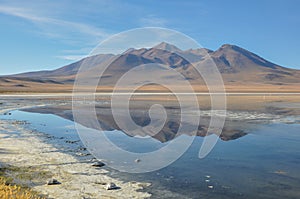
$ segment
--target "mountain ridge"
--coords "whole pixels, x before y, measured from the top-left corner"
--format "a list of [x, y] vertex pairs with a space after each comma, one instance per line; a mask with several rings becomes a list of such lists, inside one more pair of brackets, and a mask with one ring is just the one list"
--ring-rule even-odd
[[[205, 48], [182, 50], [174, 45], [162, 42], [151, 48], [143, 48], [137, 49], [131, 48], [118, 55], [110, 54], [104, 54], [94, 55], [56, 69], [52, 70], [30, 72], [3, 76], [0, 77], [0, 85], [9, 85], [9, 81], [16, 82], [14, 85], [18, 85], [18, 90], [22, 90], [23, 86], [19, 86], [24, 84], [24, 87], [30, 87], [27, 82], [40, 80], [48, 82], [63, 84], [72, 84], [74, 81], [80, 67], [84, 63], [86, 67], [81, 73], [86, 75], [89, 78], [96, 78], [100, 68], [110, 65], [103, 75], [103, 79], [100, 85], [107, 86], [113, 86], [122, 75], [139, 65], [155, 63], [165, 65], [174, 69], [181, 73], [188, 80], [200, 85], [199, 76], [192, 64], [203, 64], [205, 60], [212, 59], [218, 68], [223, 78], [225, 85], [244, 84], [260, 84], [279, 85], [296, 84], [300, 83], [300, 70], [284, 67], [269, 61], [256, 54], [238, 46], [230, 44], [224, 44], [215, 51]], [[165, 76], [161, 78], [173, 78]], [[13, 87], [13, 83], [9, 86]]]
[[[174, 45], [164, 42], [162, 42], [150, 48], [146, 49], [147, 48], [142, 48], [138, 49], [130, 48], [125, 51], [121, 55], [128, 54], [134, 54], [138, 55], [136, 52], [142, 51], [143, 53], [148, 50], [151, 49], [156, 49], [168, 51], [175, 53], [179, 52], [182, 53], [187, 53], [185, 52], [191, 53], [202, 56], [205, 54], [209, 54], [212, 58], [219, 57], [221, 57], [222, 60], [224, 55], [224, 50], [227, 51], [228, 49], [232, 49], [241, 53], [249, 55], [248, 56], [248, 58], [253, 58], [250, 56], [254, 56], [257, 59], [261, 60], [260, 64], [268, 63], [269, 67], [275, 69], [277, 65], [278, 66], [287, 69], [296, 70], [298, 69], [287, 68], [289, 67], [283, 67], [277, 64], [271, 63], [273, 62], [268, 61], [260, 56], [247, 50], [236, 45], [230, 44], [224, 44], [216, 50], [215, 51], [205, 48], [192, 49], [186, 50], [182, 50], [177, 47]], [[84, 58], [78, 61], [71, 63], [59, 68], [52, 70], [45, 70], [26, 72], [16, 74], [8, 75], [3, 75], [2, 77], [12, 76], [17, 77], [23, 76], [24, 74], [24, 77], [28, 75], [30, 76], [35, 73], [50, 73], [56, 71], [63, 72], [65, 68], [66, 69], [74, 71], [73, 75], [74, 74], [76, 73], [78, 69], [78, 65], [79, 65], [85, 60], [97, 56], [99, 60], [99, 56], [106, 57], [111, 57], [115, 55], [113, 54], [97, 54], [99, 55], [95, 55], [88, 57]], [[225, 60], [223, 61], [227, 62], [229, 61]]]

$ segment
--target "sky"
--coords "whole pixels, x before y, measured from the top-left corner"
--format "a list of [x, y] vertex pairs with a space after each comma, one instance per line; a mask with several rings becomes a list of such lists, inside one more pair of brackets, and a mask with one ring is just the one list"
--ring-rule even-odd
[[272, 62], [283, 66], [300, 69], [300, 0], [253, 0], [249, 1], [233, 0], [123, 0], [62, 0], [58, 1], [52, 0], [30, 0], [24, 1], [0, 0], [0, 51], [1, 55], [0, 66], [0, 75], [10, 74], [28, 71], [55, 69], [80, 59], [87, 55], [102, 41], [117, 33], [135, 28], [150, 27], [160, 27], [172, 29], [183, 33], [194, 39], [205, 48], [215, 50], [224, 44], [234, 44], [249, 50]]

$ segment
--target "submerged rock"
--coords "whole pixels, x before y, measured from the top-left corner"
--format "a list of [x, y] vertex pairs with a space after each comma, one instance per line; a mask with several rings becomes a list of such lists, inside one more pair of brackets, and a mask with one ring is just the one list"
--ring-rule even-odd
[[52, 179], [48, 181], [47, 184], [48, 185], [57, 185], [61, 184], [58, 180], [54, 179]]

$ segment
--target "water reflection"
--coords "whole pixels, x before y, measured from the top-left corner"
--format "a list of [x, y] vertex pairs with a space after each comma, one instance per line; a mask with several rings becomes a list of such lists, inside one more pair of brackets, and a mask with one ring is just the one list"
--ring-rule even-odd
[[[207, 113], [210, 111], [203, 111], [203, 113], [196, 113], [197, 110], [192, 111], [189, 113], [187, 113], [191, 115], [182, 115], [179, 108], [173, 106], [166, 108], [167, 119], [162, 129], [157, 133], [155, 135], [151, 134], [153, 132], [139, 132], [133, 136], [140, 137], [151, 137], [163, 143], [170, 141], [181, 135], [177, 134], [180, 125], [190, 126], [191, 129], [198, 129], [196, 135], [202, 137], [208, 136], [207, 132], [210, 120], [210, 114]], [[132, 137], [133, 135], [126, 134], [118, 125], [115, 121], [113, 116], [112, 111], [109, 107], [98, 106], [96, 108], [97, 118], [102, 130], [105, 131], [112, 131], [117, 130], [121, 131], [128, 136]], [[220, 137], [223, 141], [227, 141], [234, 140], [247, 135], [246, 130], [249, 129], [246, 122], [244, 122], [244, 126], [241, 125], [241, 121], [227, 120], [226, 124]], [[57, 115], [66, 119], [73, 121], [73, 116], [71, 106], [67, 105], [62, 106], [52, 106], [40, 107], [28, 109], [24, 109], [23, 111], [38, 113], [51, 114]], [[149, 107], [152, 104], [145, 104], [144, 108], [138, 107], [131, 107], [130, 112], [133, 121], [139, 126], [144, 127], [148, 125], [151, 121], [149, 114]], [[80, 107], [83, 109], [81, 112], [86, 120], [79, 121], [81, 125], [89, 128], [98, 129], [98, 124], [93, 123], [89, 120], [91, 113], [84, 111], [84, 107]], [[182, 124], [180, 118], [183, 117], [193, 115], [195, 116], [201, 114], [200, 124], [195, 127], [194, 124]], [[193, 136], [193, 135], [188, 128], [182, 133], [189, 136]], [[119, 119], [126, 116], [119, 115]]]

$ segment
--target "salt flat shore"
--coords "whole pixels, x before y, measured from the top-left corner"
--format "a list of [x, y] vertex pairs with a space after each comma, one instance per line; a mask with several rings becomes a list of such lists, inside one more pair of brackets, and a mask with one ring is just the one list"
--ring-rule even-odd
[[[0, 149], [1, 147], [0, 160], [0, 167], [13, 167], [13, 169], [8, 169], [8, 175], [15, 179], [15, 182], [27, 185], [39, 193], [49, 198], [67, 199], [72, 198], [99, 198], [103, 199], [110, 198], [149, 198], [151, 194], [140, 191], [151, 184], [138, 182], [124, 182], [106, 175], [110, 172], [105, 167], [97, 168], [92, 166], [93, 160], [91, 158], [81, 159], [76, 158], [72, 153], [51, 144], [48, 136], [42, 133], [31, 130], [24, 121], [6, 120], [0, 120]], [[1, 106], [0, 115], [12, 109], [20, 108], [26, 106], [21, 104], [14, 106], [11, 104], [6, 107]], [[107, 183], [114, 183], [121, 189], [111, 190], [106, 190]], [[52, 179], [56, 179], [62, 184], [56, 185], [46, 185], [47, 181]]]

